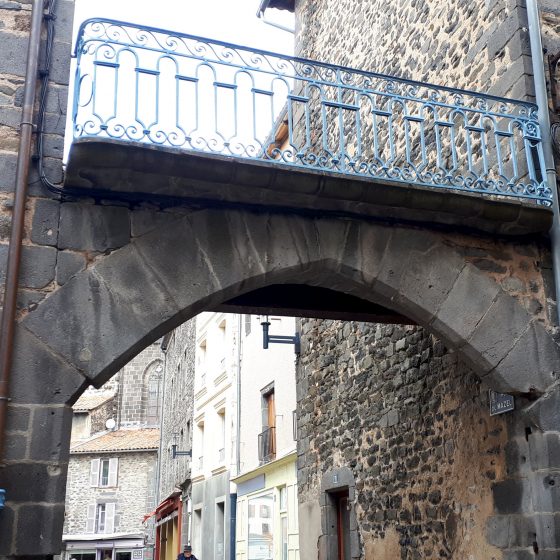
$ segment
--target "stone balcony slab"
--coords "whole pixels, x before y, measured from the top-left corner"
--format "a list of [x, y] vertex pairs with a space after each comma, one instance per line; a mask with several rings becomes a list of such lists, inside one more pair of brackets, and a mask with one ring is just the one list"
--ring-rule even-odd
[[69, 194], [90, 195], [97, 198], [118, 197], [139, 201], [153, 201], [165, 205], [187, 205], [199, 207], [265, 208], [269, 211], [287, 211], [318, 215], [329, 215], [432, 226], [437, 225], [456, 230], [478, 231], [496, 235], [517, 236], [547, 233], [552, 223], [552, 210], [547, 207], [515, 200], [427, 187], [385, 180], [348, 176], [332, 172], [298, 168], [275, 162], [241, 158], [99, 137], [76, 138], [71, 147], [66, 170], [65, 187]]

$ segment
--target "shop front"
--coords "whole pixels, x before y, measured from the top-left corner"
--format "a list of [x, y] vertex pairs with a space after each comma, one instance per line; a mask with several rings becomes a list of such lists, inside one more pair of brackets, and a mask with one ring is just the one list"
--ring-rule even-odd
[[158, 506], [155, 511], [156, 529], [156, 543], [155, 560], [175, 560], [180, 552], [181, 548], [182, 519], [183, 515], [183, 503], [181, 497], [181, 492], [178, 491], [173, 493]]
[[299, 533], [298, 520], [296, 452], [268, 463], [238, 477], [232, 480], [237, 484], [237, 516], [236, 539], [236, 560], [299, 560]]
[[99, 538], [101, 535], [73, 535], [71, 540], [65, 540], [64, 544], [65, 552], [63, 558], [66, 560], [145, 560], [144, 535], [126, 535], [112, 535], [111, 538]]

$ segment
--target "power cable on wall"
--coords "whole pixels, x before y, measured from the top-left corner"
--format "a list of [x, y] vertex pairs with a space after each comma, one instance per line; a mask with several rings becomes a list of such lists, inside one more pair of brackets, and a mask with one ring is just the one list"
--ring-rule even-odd
[[54, 44], [57, 0], [46, 0], [45, 9], [43, 16], [46, 28], [46, 36], [43, 67], [38, 71], [42, 80], [39, 95], [39, 105], [37, 114], [36, 155], [34, 156], [40, 181], [47, 190], [62, 199], [90, 198], [95, 200], [110, 199], [122, 201], [135, 205], [149, 202], [163, 207], [168, 206], [176, 206], [180, 201], [175, 196], [165, 200], [155, 195], [128, 193], [117, 193], [104, 189], [88, 188], [86, 191], [66, 185], [58, 184], [48, 177], [44, 165], [45, 156], [44, 152], [45, 120], [47, 105], [49, 82], [49, 78], [51, 70]]
[[36, 154], [37, 169], [40, 181], [51, 193], [62, 196], [64, 195], [62, 187], [57, 185], [47, 177], [44, 167], [44, 138], [45, 132], [44, 127], [49, 81], [49, 77], [52, 63], [52, 59], [55, 31], [56, 8], [57, 0], [49, 0], [43, 17], [46, 23], [46, 41], [44, 61], [44, 66], [40, 70], [40, 75], [42, 80], [39, 97], [39, 106], [37, 115]]

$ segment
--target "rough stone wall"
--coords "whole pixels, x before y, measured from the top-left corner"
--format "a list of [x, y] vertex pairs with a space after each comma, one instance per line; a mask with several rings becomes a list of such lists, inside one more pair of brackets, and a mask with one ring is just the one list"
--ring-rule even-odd
[[[299, 55], [314, 59], [442, 85], [529, 100], [533, 99], [532, 74], [526, 12], [522, 4], [513, 0], [455, 0], [443, 4], [437, 0], [424, 1], [402, 0], [391, 2], [343, 0], [299, 0], [296, 4], [296, 50]], [[449, 243], [460, 247], [469, 260], [495, 280], [550, 329], [554, 330], [556, 309], [551, 270], [552, 266], [548, 241], [544, 239], [519, 242], [472, 236], [447, 235]], [[550, 46], [558, 30], [555, 2], [545, 2], [543, 13], [545, 41]]]
[[[190, 320], [174, 330], [166, 352], [164, 395], [163, 400], [164, 414], [162, 419], [161, 436], [160, 484], [159, 489], [160, 501], [174, 491], [176, 486], [180, 486], [190, 479], [191, 465], [191, 459], [182, 455], [173, 460], [171, 453], [171, 446], [176, 442], [178, 450], [185, 451], [191, 450], [193, 429], [192, 425], [194, 398], [195, 336], [195, 320]], [[187, 425], [190, 421], [190, 431]]]
[[[86, 533], [87, 521], [87, 506], [94, 503], [98, 500], [116, 502], [115, 532], [144, 533], [146, 528], [142, 523], [143, 515], [153, 510], [153, 496], [149, 489], [154, 485], [157, 454], [154, 450], [150, 452], [138, 452], [107, 454], [90, 454], [84, 455], [72, 454], [68, 472], [66, 511], [65, 518], [64, 533], [81, 534]], [[99, 488], [90, 486], [90, 467], [92, 458], [118, 457], [119, 461], [118, 472], [118, 488]]]
[[[10, 488], [7, 506], [2, 512], [0, 527], [0, 554], [30, 554], [51, 553], [59, 548], [71, 418], [71, 403], [85, 379], [77, 382], [71, 373], [63, 377], [59, 368], [42, 372], [27, 385], [24, 394], [14, 392], [9, 408], [8, 441], [5, 467], [0, 474], [0, 486]], [[86, 201], [61, 203], [40, 186], [36, 172], [32, 170], [25, 232], [21, 284], [19, 295], [20, 318], [35, 310], [39, 302], [70, 282], [77, 273], [102, 261], [116, 249], [127, 245], [149, 231], [169, 227], [173, 219], [172, 213], [155, 211], [151, 205], [138, 206], [133, 210], [115, 203]], [[15, 171], [17, 136], [19, 121], [30, 5], [28, 0], [14, 1], [0, 2], [0, 138], [0, 279], [4, 274]], [[66, 104], [73, 1], [59, 0], [56, 24], [55, 58], [47, 106], [45, 168], [50, 179], [56, 183], [62, 175], [61, 154]], [[363, 32], [366, 26], [385, 34], [387, 25], [374, 27], [373, 20], [363, 24], [364, 19], [385, 17], [374, 2], [356, 9], [356, 4], [346, 1], [334, 4], [338, 22], [354, 20], [356, 45], [344, 52], [363, 53], [362, 45], [384, 44], [391, 53], [397, 45], [413, 44], [413, 40], [388, 41], [382, 33], [373, 39]], [[31, 370], [28, 364], [47, 363], [54, 359], [49, 349], [22, 327], [18, 344], [26, 372]], [[321, 2], [309, 3], [308, 19], [309, 37], [324, 33], [323, 47], [331, 50], [342, 41], [326, 29]], [[524, 58], [520, 57], [504, 74], [503, 89], [513, 95], [523, 87]], [[494, 21], [504, 26], [517, 25], [515, 17], [503, 19], [506, 13], [502, 3], [489, 2], [483, 6], [477, 2], [471, 15], [480, 18], [487, 8], [500, 15]], [[388, 8], [393, 16], [406, 13], [417, 28], [420, 24], [404, 4], [397, 2], [398, 12], [389, 3]], [[470, 74], [471, 79], [479, 67], [481, 80], [488, 70], [482, 49]], [[429, 1], [429, 22], [439, 22], [441, 7]], [[86, 370], [88, 361], [98, 363], [99, 358], [85, 348], [79, 357]], [[443, 69], [443, 62], [434, 61], [435, 67], [427, 77], [450, 76]], [[507, 42], [503, 61], [511, 61], [518, 44]], [[476, 19], [476, 38], [480, 29], [487, 30], [487, 24]], [[124, 338], [130, 325], [124, 321], [120, 326]], [[348, 30], [340, 33], [345, 42], [352, 34]], [[318, 54], [333, 61], [343, 62], [342, 58]], [[96, 381], [102, 384], [108, 375], [100, 374]], [[473, 43], [468, 50], [476, 53], [479, 43]], [[382, 53], [373, 53], [369, 58], [379, 60]], [[297, 10], [305, 10], [305, 3], [299, 1]], [[46, 528], [40, 535], [36, 530], [37, 525]], [[454, 77], [461, 78], [460, 70], [456, 68]], [[462, 14], [469, 10], [462, 3]], [[508, 90], [508, 80], [515, 82]], [[459, 8], [454, 2], [449, 8]], [[373, 62], [369, 67], [379, 69]], [[401, 32], [398, 37], [408, 38]]]
[[[161, 381], [163, 374], [163, 362], [164, 356], [161, 349], [160, 340], [145, 349], [136, 357], [123, 367], [120, 373], [121, 379], [119, 410], [119, 425], [124, 426], [133, 426], [146, 425], [147, 387], [148, 377], [153, 374], [157, 375]], [[161, 372], [154, 371], [161, 365]]]
[[[321, 477], [330, 470], [351, 467], [356, 485], [355, 509], [360, 535], [362, 559], [466, 558], [485, 560], [501, 557], [501, 552], [486, 541], [486, 522], [493, 512], [493, 485], [504, 478], [506, 469], [507, 417], [489, 417], [486, 389], [474, 374], [435, 338], [419, 327], [311, 320], [304, 320], [302, 327], [302, 351], [298, 373], [298, 478], [301, 503], [318, 502]], [[311, 543], [310, 555], [318, 543]]]
[[555, 55], [560, 53], [560, 7], [555, 0], [540, 0], [539, 5], [541, 16], [542, 35], [543, 47], [548, 55]]
[[113, 418], [116, 422], [118, 406], [117, 407], [118, 402], [117, 398], [113, 398], [94, 410], [92, 410], [90, 414], [91, 435], [106, 430], [106, 423], [108, 419]]
[[[547, 75], [549, 91], [551, 114], [551, 122], [556, 123], [560, 122], [560, 60], [554, 65], [554, 58], [560, 56], [560, 5], [554, 0], [541, 0], [539, 4], [541, 20], [542, 38], [545, 62], [549, 67], [544, 69], [547, 71]], [[560, 176], [560, 148], [556, 149], [556, 168], [557, 176]], [[560, 147], [560, 131], [556, 130], [555, 135], [556, 142]]]
[[[25, 69], [31, 7], [30, 0], [4, 2], [0, 3], [0, 51], [2, 55], [0, 62], [0, 262], [2, 290], [3, 286], [11, 219], [12, 195], [14, 186]], [[46, 294], [65, 282], [72, 274], [85, 267], [86, 260], [83, 254], [72, 252], [62, 256], [57, 252], [59, 205], [41, 186], [33, 163], [30, 175], [22, 268], [18, 304], [21, 311], [32, 309]], [[63, 138], [66, 120], [67, 92], [70, 59], [72, 22], [74, 3], [70, 0], [60, 0], [58, 4], [52, 69], [45, 118], [45, 172], [52, 181], [60, 182], [62, 175]]]
[[552, 268], [552, 257], [548, 240], [544, 239], [521, 240], [513, 240], [490, 238], [474, 235], [444, 234], [448, 243], [456, 248], [470, 262], [496, 282], [507, 293], [516, 299], [522, 306], [551, 332], [556, 333], [556, 298]]
[[[28, 395], [23, 399], [14, 399], [9, 408], [5, 465], [0, 474], [0, 487], [9, 489], [8, 506], [1, 512], [0, 531], [0, 554], [39, 554], [45, 550], [56, 550], [60, 545], [64, 507], [63, 499], [68, 461], [68, 451], [72, 411], [70, 406], [53, 406], [52, 397], [59, 389], [56, 383], [43, 377], [36, 382], [43, 383], [39, 400]], [[31, 0], [10, 0], [0, 2], [0, 305], [2, 308], [7, 250], [10, 233], [18, 145], [31, 9]], [[74, 253], [61, 257], [57, 249], [58, 205], [39, 184], [37, 173], [32, 168], [29, 179], [29, 193], [23, 245], [18, 304], [21, 314], [33, 309], [41, 299], [85, 265], [83, 255]], [[45, 122], [48, 133], [45, 137], [45, 169], [52, 181], [60, 181], [62, 174], [61, 160], [66, 113], [67, 86], [69, 75], [72, 22], [74, 5], [73, 0], [59, 0], [53, 51], [54, 66], [51, 75]], [[58, 489], [41, 498], [42, 506], [35, 505], [37, 493], [52, 484]], [[45, 437], [61, 430], [61, 435], [51, 438]], [[38, 458], [42, 466], [34, 462]]]
[[527, 77], [531, 74], [528, 41], [526, 34], [526, 13], [516, 0], [451, 0], [443, 4], [437, 0], [397, 0], [389, 3], [378, 0], [297, 0], [296, 5], [296, 52], [304, 57], [436, 84], [468, 89], [520, 99], [526, 98], [533, 91]]

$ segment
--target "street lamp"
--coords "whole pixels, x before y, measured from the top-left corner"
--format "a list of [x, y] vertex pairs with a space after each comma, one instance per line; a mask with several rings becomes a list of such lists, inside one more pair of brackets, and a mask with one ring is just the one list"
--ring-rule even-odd
[[178, 445], [176, 442], [177, 442], [178, 434], [174, 431], [172, 435], [174, 442], [171, 447], [172, 453], [172, 459], [175, 459], [180, 456], [187, 456], [192, 458], [192, 450], [184, 451], [179, 450], [177, 449]]
[[268, 349], [268, 345], [271, 343], [288, 344], [294, 344], [294, 349], [295, 353], [299, 354], [301, 350], [299, 333], [296, 332], [294, 336], [276, 335], [270, 335], [269, 330], [270, 324], [268, 316], [265, 316], [265, 320], [260, 322], [263, 328], [263, 349]]

